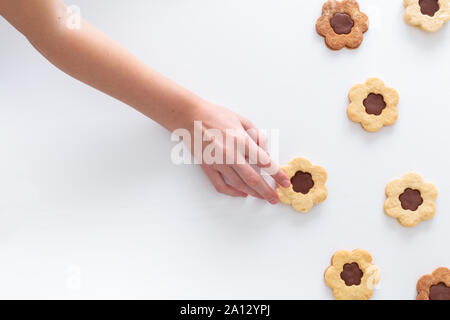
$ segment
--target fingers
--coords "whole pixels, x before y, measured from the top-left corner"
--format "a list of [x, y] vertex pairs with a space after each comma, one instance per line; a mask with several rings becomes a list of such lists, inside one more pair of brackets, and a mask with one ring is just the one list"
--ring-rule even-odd
[[228, 146], [228, 142], [224, 148], [228, 165], [214, 163], [212, 166], [204, 165], [201, 166], [218, 192], [229, 195], [234, 197], [251, 195], [255, 197], [264, 199], [273, 204], [278, 203], [278, 196], [276, 192], [251, 165], [255, 164], [269, 174], [280, 185], [284, 187], [290, 187], [290, 179], [272, 160], [267, 151], [267, 140], [265, 135], [259, 130], [248, 120], [242, 117], [239, 117], [242, 127], [237, 129], [233, 136], [233, 145]]
[[268, 152], [268, 144], [266, 136], [258, 129], [248, 120], [242, 117], [241, 118], [241, 122], [248, 135], [250, 138], [246, 143], [246, 156], [251, 164], [255, 164], [262, 169], [271, 176], [281, 186], [286, 188], [290, 186], [291, 184], [289, 177], [282, 171], [276, 163], [272, 161]]
[[268, 153], [268, 141], [266, 135], [260, 130], [256, 128], [251, 128], [246, 131], [247, 133], [256, 144], [266, 152]]
[[240, 119], [241, 123], [247, 134], [251, 137], [254, 142], [264, 150], [268, 153], [268, 143], [266, 135], [259, 129], [255, 127], [253, 123], [247, 119], [241, 116]]
[[202, 165], [202, 168], [205, 173], [215, 188], [217, 192], [234, 197], [245, 197], [249, 196], [247, 194], [236, 189], [227, 184], [222, 176], [219, 172], [212, 168], [211, 167]]
[[247, 185], [237, 173], [234, 169], [228, 166], [220, 166], [218, 169], [222, 174], [234, 188], [245, 193], [257, 198], [262, 199], [264, 198], [254, 190]]
[[254, 190], [259, 194], [266, 200], [272, 204], [276, 204], [278, 202], [278, 198], [277, 194], [259, 174], [248, 164], [241, 165], [234, 165], [233, 168], [247, 185]]
[[251, 121], [241, 116], [239, 116], [239, 118], [244, 129], [247, 130], [254, 128], [255, 128], [255, 127]]
[[279, 168], [278, 168], [275, 173], [271, 175], [274, 180], [280, 185], [285, 188], [288, 188], [291, 184], [291, 182], [289, 178], [284, 171], [283, 171]]
[[249, 145], [247, 149], [249, 154], [248, 155], [249, 161], [251, 164], [255, 164], [262, 169], [267, 173], [272, 176], [273, 179], [281, 186], [286, 188], [290, 186], [291, 184], [289, 177], [282, 171], [276, 163], [271, 160], [270, 155], [266, 151], [261, 148], [253, 141], [249, 141]]

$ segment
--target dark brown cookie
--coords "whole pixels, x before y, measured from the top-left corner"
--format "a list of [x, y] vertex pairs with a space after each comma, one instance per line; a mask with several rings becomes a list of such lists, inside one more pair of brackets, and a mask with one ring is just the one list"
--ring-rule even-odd
[[417, 284], [417, 290], [418, 294], [416, 300], [450, 300], [450, 269], [443, 267], [437, 269], [430, 275], [425, 275], [420, 278]]
[[333, 50], [339, 50], [345, 47], [352, 49], [354, 49], [360, 46], [363, 40], [363, 35], [368, 29], [368, 17], [360, 11], [359, 4], [354, 0], [344, 0], [340, 2], [336, 0], [329, 0], [323, 5], [322, 12], [322, 16], [317, 20], [316, 27], [318, 34], [324, 37], [326, 45]]

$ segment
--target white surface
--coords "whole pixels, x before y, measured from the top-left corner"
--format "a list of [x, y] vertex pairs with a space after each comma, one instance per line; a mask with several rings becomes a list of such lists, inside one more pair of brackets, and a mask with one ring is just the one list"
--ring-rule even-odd
[[[84, 17], [156, 69], [208, 99], [227, 106], [251, 119], [261, 128], [280, 128], [280, 162], [286, 163], [295, 156], [304, 156], [328, 169], [329, 199], [306, 214], [299, 214], [284, 205], [273, 206], [256, 200], [229, 199], [216, 193], [198, 168], [171, 165], [169, 134], [134, 110], [72, 79], [49, 64], [11, 27], [0, 18], [0, 298], [216, 298], [331, 299], [331, 291], [323, 282], [323, 273], [336, 249], [363, 248], [372, 254], [383, 275], [373, 299], [413, 299], [417, 278], [441, 266], [450, 266], [449, 243], [450, 211], [449, 124], [450, 25], [431, 35], [408, 26], [402, 21], [403, 1], [381, 0], [360, 0], [361, 9], [370, 16], [371, 26], [359, 50], [330, 52], [315, 31], [315, 22], [321, 11], [322, 1], [276, 0], [154, 0], [150, 1], [72, 0], [70, 4], [79, 5]], [[382, 211], [385, 183], [410, 171], [417, 171], [440, 189], [436, 218], [406, 230]], [[370, 135], [346, 117], [348, 89], [372, 76], [379, 77], [400, 92], [399, 119], [396, 125]]]

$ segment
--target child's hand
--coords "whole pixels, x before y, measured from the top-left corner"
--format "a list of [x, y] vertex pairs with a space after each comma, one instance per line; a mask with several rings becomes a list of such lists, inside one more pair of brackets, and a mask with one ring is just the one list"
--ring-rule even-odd
[[[277, 194], [254, 168], [250, 165], [249, 161], [264, 170], [270, 169], [269, 172], [276, 182], [285, 187], [291, 185], [288, 177], [276, 164], [271, 161], [269, 154], [265, 150], [266, 138], [251, 122], [226, 108], [206, 103], [196, 110], [192, 120], [201, 121], [202, 127], [195, 130], [201, 130], [203, 136], [210, 136], [208, 129], [214, 129], [221, 133], [224, 138], [219, 140], [215, 135], [201, 147], [203, 151], [208, 145], [209, 150], [223, 150], [222, 161], [206, 164], [204, 158], [201, 167], [218, 192], [235, 197], [245, 197], [249, 195], [266, 200], [273, 204], [278, 202]], [[227, 146], [225, 140], [226, 134], [230, 139], [230, 133], [236, 143]], [[237, 148], [240, 144], [245, 148]]]
[[[287, 176], [270, 159], [269, 155], [263, 150], [265, 139], [250, 122], [231, 111], [205, 102], [199, 97], [166, 78], [143, 63], [125, 49], [82, 19], [78, 28], [74, 29], [68, 28], [66, 23], [71, 14], [61, 0], [32, 1], [20, 0], [8, 1], [0, 0], [0, 14], [18, 29], [49, 61], [69, 75], [133, 107], [171, 131], [181, 127], [193, 132], [193, 124], [195, 120], [202, 121], [202, 131], [209, 129], [217, 129], [225, 136], [226, 130], [233, 130], [233, 134], [238, 142], [244, 143], [245, 147], [241, 150], [234, 146], [227, 147], [223, 141], [214, 140], [212, 144], [222, 150], [226, 158], [235, 151], [233, 164], [213, 163], [203, 163], [202, 168], [218, 191], [231, 196], [243, 196], [250, 195], [267, 200], [273, 204], [278, 203], [278, 196], [257, 171], [249, 164], [248, 160], [257, 160], [258, 167], [270, 168], [270, 174], [280, 185], [288, 187], [290, 182]], [[258, 154], [257, 159], [252, 159], [252, 150]]]

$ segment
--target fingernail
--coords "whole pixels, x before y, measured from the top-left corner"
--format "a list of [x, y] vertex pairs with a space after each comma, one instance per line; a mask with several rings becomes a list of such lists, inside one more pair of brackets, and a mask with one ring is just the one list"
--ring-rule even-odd
[[273, 205], [277, 204], [278, 202], [278, 200], [276, 199], [272, 199], [268, 201]]
[[290, 180], [286, 179], [287, 180], [283, 180], [281, 183], [281, 186], [287, 188], [291, 185], [291, 184]]

